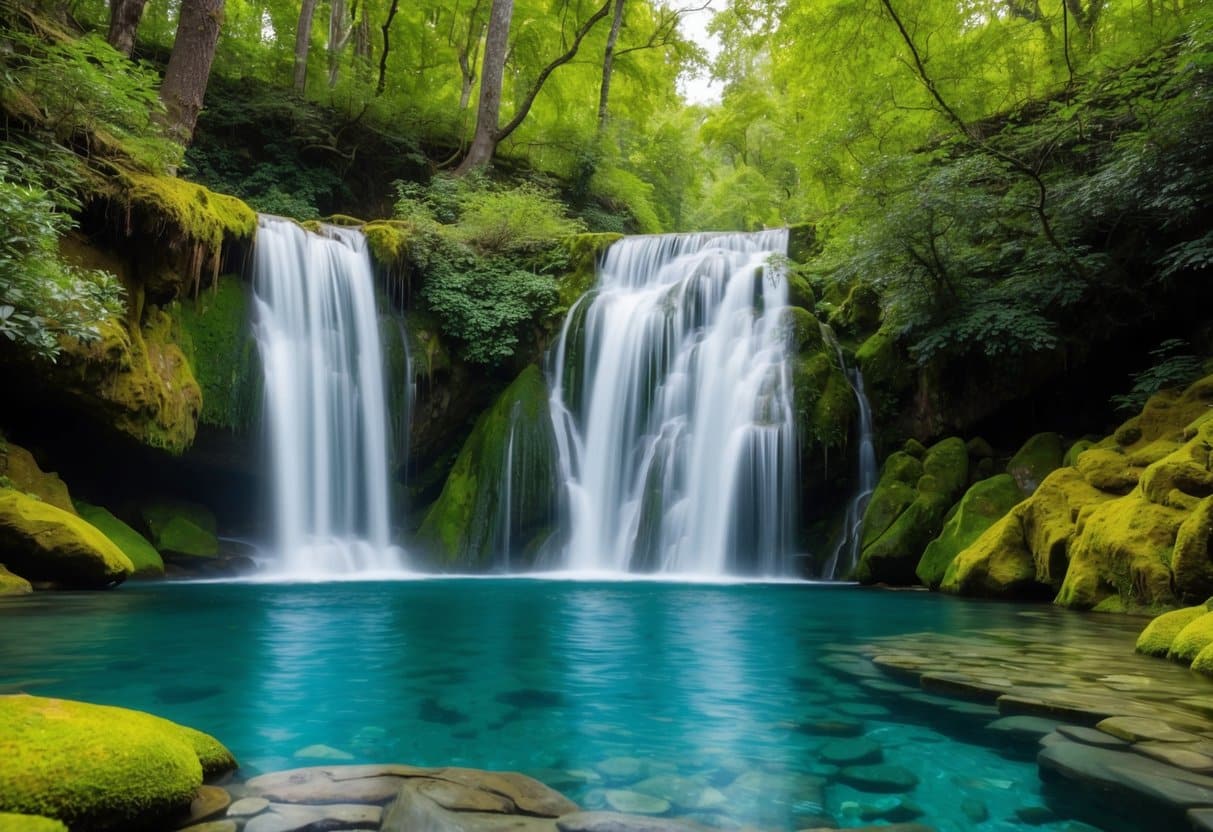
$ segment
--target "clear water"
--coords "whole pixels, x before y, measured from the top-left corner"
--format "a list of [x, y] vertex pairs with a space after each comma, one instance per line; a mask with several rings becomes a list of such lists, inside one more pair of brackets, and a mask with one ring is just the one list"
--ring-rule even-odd
[[[987, 716], [967, 719], [935, 707], [915, 711], [830, 670], [828, 659], [835, 646], [898, 633], [1014, 627], [1023, 606], [971, 602], [917, 593], [878, 593], [837, 586], [571, 582], [518, 579], [437, 579], [381, 583], [135, 585], [114, 592], [37, 595], [0, 602], [0, 688], [144, 709], [213, 733], [237, 753], [247, 774], [314, 763], [293, 756], [308, 745], [324, 744], [350, 755], [352, 762], [400, 762], [518, 770], [537, 776], [589, 807], [602, 805], [608, 788], [626, 789], [646, 775], [678, 774], [727, 796], [727, 803], [700, 819], [726, 827], [736, 823], [791, 829], [817, 825], [825, 814], [843, 827], [864, 825], [860, 810], [893, 806], [897, 796], [861, 793], [836, 782], [816, 754], [824, 740], [797, 728], [818, 719], [859, 719], [887, 761], [914, 770], [921, 782], [908, 798], [937, 830], [1091, 830], [1071, 820], [1081, 808], [1057, 806], [1059, 821], [1031, 828], [1020, 824], [1014, 811], [1046, 800], [1032, 759], [982, 744]], [[967, 798], [986, 805], [991, 819], [975, 824], [960, 810]], [[640, 768], [615, 780], [596, 769]], [[1065, 632], [1082, 632], [1083, 619], [1074, 617]]]

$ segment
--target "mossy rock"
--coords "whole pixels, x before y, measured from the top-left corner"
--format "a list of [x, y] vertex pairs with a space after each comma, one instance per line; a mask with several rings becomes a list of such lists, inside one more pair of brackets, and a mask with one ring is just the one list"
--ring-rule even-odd
[[1169, 659], [1185, 664], [1190, 664], [1203, 649], [1213, 643], [1213, 612], [1206, 611], [1201, 615], [1195, 617], [1181, 628], [1175, 636], [1167, 653]]
[[1015, 506], [1023, 497], [1013, 478], [1007, 473], [977, 482], [970, 487], [950, 514], [939, 537], [930, 542], [914, 572], [923, 584], [937, 590], [955, 556], [976, 541], [985, 531]]
[[901, 585], [914, 583], [916, 579], [914, 571], [928, 543], [940, 533], [944, 517], [952, 503], [938, 491], [920, 489], [911, 503], [878, 538], [863, 548], [853, 578], [863, 583], [883, 582]]
[[374, 260], [386, 268], [391, 269], [399, 267], [404, 261], [408, 253], [414, 230], [409, 222], [398, 220], [376, 220], [364, 224], [361, 229], [366, 238], [368, 246]]
[[204, 424], [239, 432], [250, 432], [255, 426], [262, 393], [262, 373], [258, 351], [252, 332], [252, 286], [235, 275], [224, 275], [208, 290], [191, 299], [175, 302], [170, 308], [181, 350], [200, 389], [202, 401], [199, 419]]
[[0, 697], [0, 760], [0, 810], [55, 818], [74, 828], [94, 830], [166, 829], [168, 819], [188, 807], [205, 775], [200, 750], [208, 756], [212, 775], [235, 768], [235, 761], [215, 739], [146, 713], [64, 700], [17, 695]]
[[1026, 545], [1020, 512], [1014, 507], [1010, 512], [991, 526], [951, 561], [940, 583], [940, 589], [945, 592], [980, 597], [1019, 597], [1037, 594], [1039, 590], [1033, 554]]
[[1068, 467], [1073, 467], [1077, 465], [1078, 458], [1081, 454], [1095, 446], [1095, 442], [1089, 439], [1084, 438], [1076, 441], [1067, 449], [1061, 465]]
[[35, 496], [44, 502], [70, 513], [76, 514], [66, 485], [56, 473], [43, 472], [30, 452], [25, 449], [6, 440], [0, 434], [0, 482], [6, 477], [9, 485], [18, 490]]
[[874, 287], [862, 282], [856, 282], [849, 290], [845, 299], [830, 318], [830, 324], [842, 330], [854, 333], [871, 331], [879, 326], [881, 318], [880, 296]]
[[1050, 432], [1036, 434], [1027, 440], [1011, 459], [1006, 470], [1015, 480], [1024, 496], [1030, 496], [1049, 473], [1062, 466], [1065, 455], [1064, 443], [1058, 434]]
[[1146, 655], [1162, 657], [1167, 655], [1178, 634], [1189, 624], [1198, 618], [1210, 612], [1204, 605], [1200, 605], [1166, 612], [1153, 619], [1143, 630], [1136, 641], [1136, 651]]
[[1132, 466], [1126, 454], [1119, 449], [1095, 447], [1089, 449], [1077, 456], [1076, 467], [1086, 481], [1096, 488], [1107, 493], [1121, 495], [1126, 494], [1136, 486], [1141, 474], [1141, 468]]
[[109, 319], [99, 324], [100, 338], [87, 343], [66, 339], [60, 361], [49, 371], [49, 379], [66, 392], [95, 420], [148, 446], [179, 455], [192, 445], [202, 407], [202, 392], [180, 347], [174, 338], [174, 322], [170, 316], [153, 307], [145, 311], [146, 322], [140, 327], [123, 320]]
[[790, 306], [782, 310], [782, 323], [787, 335], [790, 352], [794, 354], [810, 354], [822, 350], [824, 346], [823, 336], [821, 324], [813, 314], [805, 309], [797, 306]]
[[867, 338], [856, 351], [855, 358], [863, 374], [868, 390], [877, 394], [876, 398], [882, 401], [894, 401], [897, 396], [913, 387], [915, 380], [912, 364], [900, 346], [894, 333], [882, 328]]
[[[442, 565], [481, 569], [491, 566], [504, 538], [504, 523], [510, 522], [511, 549], [523, 554], [537, 535], [545, 534], [550, 524], [558, 477], [555, 438], [548, 412], [548, 389], [542, 373], [536, 365], [528, 366], [481, 416], [463, 446], [437, 500], [428, 511], [418, 533], [419, 542], [435, 554]], [[509, 518], [505, 517], [506, 500], [503, 485], [512, 433], [514, 454]]]
[[1210, 544], [1213, 540], [1213, 497], [1208, 497], [1198, 503], [1179, 526], [1170, 562], [1176, 593], [1181, 600], [1192, 600], [1213, 595], [1213, 559]]
[[1208, 645], [1195, 656], [1189, 667], [1194, 671], [1206, 676], [1213, 676], [1213, 645]]
[[191, 502], [172, 500], [158, 500], [141, 506], [140, 512], [151, 544], [158, 552], [192, 558], [211, 558], [218, 555], [219, 549], [214, 515], [205, 507]]
[[80, 516], [99, 530], [129, 558], [134, 567], [133, 578], [150, 578], [164, 576], [164, 563], [159, 553], [147, 540], [134, 529], [116, 517], [106, 509], [79, 500], [75, 505]]
[[916, 485], [923, 475], [923, 466], [919, 460], [903, 452], [894, 452], [884, 462], [877, 485], [867, 505], [863, 519], [863, 546], [869, 545], [882, 535], [897, 518], [913, 501], [917, 494]]
[[1145, 605], [1171, 605], [1176, 601], [1172, 587], [1172, 578], [1168, 564], [1178, 529], [1184, 518], [1184, 512], [1150, 502], [1138, 489], [1128, 495], [1093, 507], [1083, 513], [1080, 522], [1081, 527], [1069, 547], [1069, 565], [1056, 600], [1060, 605], [1088, 610], [1115, 593], [1127, 602]]
[[13, 572], [30, 581], [47, 581], [71, 587], [104, 588], [120, 583], [133, 573], [134, 566], [124, 553], [98, 530], [79, 517], [12, 489], [0, 489], [0, 552], [4, 553], [5, 563]]
[[622, 238], [622, 234], [610, 232], [599, 232], [572, 235], [563, 239], [562, 243], [569, 255], [570, 265], [569, 271], [559, 279], [558, 290], [561, 309], [567, 309], [594, 286], [596, 277], [598, 261], [610, 246]]
[[815, 294], [807, 278], [794, 269], [790, 269], [786, 274], [786, 278], [788, 285], [788, 305], [796, 307], [811, 311], [815, 309], [817, 301]]
[[789, 259], [799, 263], [806, 263], [820, 253], [822, 244], [817, 232], [816, 226], [810, 223], [797, 223], [789, 226], [787, 250]]
[[149, 216], [175, 228], [185, 238], [206, 246], [216, 255], [226, 239], [250, 239], [257, 230], [257, 215], [247, 204], [235, 197], [213, 192], [203, 186], [174, 177], [132, 172], [121, 173], [118, 180], [122, 189], [119, 195], [121, 201], [135, 209], [145, 211]]
[[917, 460], [922, 460], [925, 456], [926, 452], [926, 448], [921, 442], [913, 438], [905, 440], [901, 451]]
[[0, 832], [69, 832], [67, 827], [60, 821], [48, 817], [0, 812]]
[[980, 437], [976, 437], [966, 441], [966, 448], [971, 459], [976, 460], [991, 458], [995, 456], [995, 451], [988, 441]]
[[2, 564], [0, 564], [0, 596], [5, 596], [29, 594], [32, 590], [32, 586], [29, 581], [11, 572]]
[[927, 450], [923, 459], [923, 474], [931, 478], [929, 488], [946, 500], [949, 506], [961, 496], [968, 482], [969, 455], [964, 441], [956, 436], [939, 441]]

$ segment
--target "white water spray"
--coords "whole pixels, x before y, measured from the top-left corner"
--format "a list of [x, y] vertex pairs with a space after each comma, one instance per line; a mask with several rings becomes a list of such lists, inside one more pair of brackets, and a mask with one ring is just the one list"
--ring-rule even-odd
[[566, 488], [570, 530], [565, 566], [571, 570], [617, 572], [638, 571], [710, 576], [740, 573], [782, 575], [790, 549], [796, 502], [792, 390], [783, 312], [787, 302], [787, 283], [769, 258], [786, 252], [786, 229], [748, 234], [692, 234], [625, 238], [610, 248], [601, 265], [597, 288], [571, 310], [555, 354], [551, 407]]
[[390, 544], [387, 415], [372, 267], [364, 236], [358, 230], [326, 226], [321, 234], [308, 233], [291, 221], [262, 215], [254, 250], [255, 331], [265, 375], [265, 416], [271, 454], [280, 570], [298, 576], [367, 574], [403, 570], [403, 554]]

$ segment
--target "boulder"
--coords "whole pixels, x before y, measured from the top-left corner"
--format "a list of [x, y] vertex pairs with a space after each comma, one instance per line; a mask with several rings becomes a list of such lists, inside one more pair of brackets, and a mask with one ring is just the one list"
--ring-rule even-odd
[[0, 596], [13, 595], [20, 595], [32, 592], [32, 586], [29, 581], [19, 576], [12, 573], [2, 564], [0, 564]]
[[970, 545], [993, 524], [1004, 516], [1021, 500], [1022, 494], [1014, 479], [1008, 473], [976, 482], [963, 496], [946, 521], [940, 536], [929, 543], [914, 573], [923, 584], [933, 589], [938, 588], [956, 555]]
[[1197, 619], [1210, 612], [1204, 605], [1175, 610], [1159, 615], [1147, 625], [1137, 639], [1136, 646], [1137, 652], [1154, 656], [1165, 656], [1169, 653], [1176, 638], [1185, 627]]
[[1016, 484], [1024, 496], [1030, 496], [1049, 473], [1062, 466], [1065, 454], [1064, 443], [1058, 434], [1050, 432], [1036, 434], [1027, 440], [1008, 463], [1006, 472], [1014, 478]]
[[885, 463], [880, 480], [865, 511], [861, 555], [853, 577], [864, 583], [885, 582], [897, 584], [915, 583], [915, 569], [928, 543], [940, 533], [947, 511], [960, 496], [968, 481], [969, 454], [963, 440], [953, 437], [941, 441], [926, 451], [922, 463], [905, 451], [893, 454]]
[[76, 510], [81, 517], [100, 531], [124, 553], [134, 566], [133, 578], [147, 578], [162, 577], [164, 573], [164, 563], [158, 551], [137, 531], [116, 517], [105, 508], [80, 501], [76, 501]]
[[98, 530], [77, 516], [13, 489], [0, 489], [0, 551], [4, 552], [6, 566], [18, 575], [30, 581], [47, 581], [71, 587], [104, 588], [120, 583], [133, 573], [134, 566], [124, 553]]
[[190, 502], [175, 500], [156, 500], [141, 507], [140, 512], [150, 541], [154, 548], [163, 554], [191, 558], [212, 558], [220, 554], [214, 515], [206, 507]]
[[72, 827], [94, 830], [121, 830], [147, 827], [156, 821], [187, 813], [206, 773], [215, 774], [235, 768], [235, 760], [215, 739], [201, 733], [139, 711], [54, 699], [17, 695], [0, 697], [0, 724], [6, 727], [0, 738], [0, 810], [55, 818]]
[[1213, 643], [1213, 612], [1207, 612], [1190, 620], [1176, 635], [1167, 653], [1167, 657], [1183, 664], [1191, 664], [1198, 654], [1207, 646]]
[[51, 818], [30, 815], [0, 812], [0, 832], [68, 832], [67, 827], [59, 821]]
[[56, 473], [44, 473], [30, 452], [8, 441], [0, 433], [0, 484], [7, 478], [10, 487], [36, 497], [48, 504], [72, 514], [76, 513], [66, 485]]

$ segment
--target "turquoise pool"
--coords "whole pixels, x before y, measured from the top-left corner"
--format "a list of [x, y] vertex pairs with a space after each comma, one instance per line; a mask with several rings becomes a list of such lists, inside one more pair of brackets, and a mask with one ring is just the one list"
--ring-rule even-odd
[[[212, 733], [231, 747], [247, 774], [325, 762], [398, 762], [517, 770], [539, 777], [590, 808], [632, 803], [642, 810], [689, 816], [719, 827], [803, 828], [833, 823], [843, 827], [915, 819], [941, 830], [1126, 830], [1059, 795], [1044, 793], [1031, 754], [988, 746], [979, 707], [971, 719], [928, 707], [911, 711], [830, 666], [831, 647], [899, 633], [1015, 626], [1024, 606], [971, 602], [921, 593], [890, 593], [835, 586], [577, 582], [518, 579], [435, 579], [399, 582], [307, 584], [143, 584], [105, 593], [43, 594], [0, 602], [0, 688], [147, 710]], [[824, 758], [860, 735], [865, 742], [848, 748], [901, 773], [910, 772], [917, 785], [859, 787], [839, 777], [839, 765]]]

